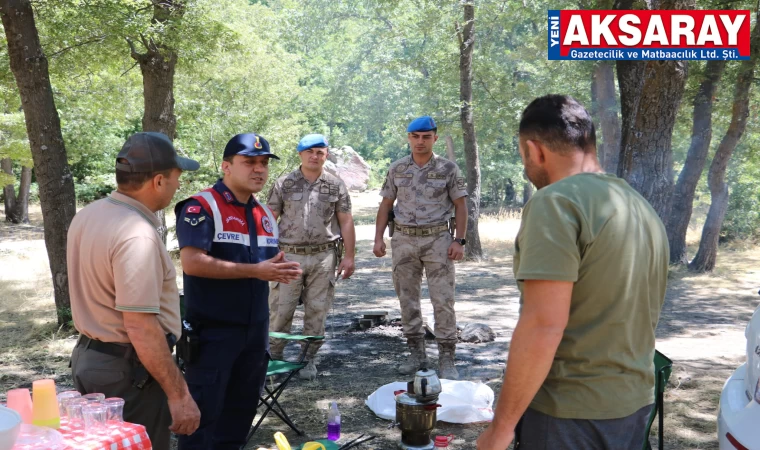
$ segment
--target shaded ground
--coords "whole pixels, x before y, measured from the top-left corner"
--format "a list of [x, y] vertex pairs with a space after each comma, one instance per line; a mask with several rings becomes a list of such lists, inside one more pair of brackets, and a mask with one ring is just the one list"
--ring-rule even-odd
[[[697, 276], [676, 268], [671, 273], [666, 303], [658, 331], [658, 348], [676, 362], [666, 397], [666, 448], [689, 449], [717, 449], [716, 418], [720, 391], [726, 378], [742, 362], [744, 353], [744, 328], [760, 299], [756, 294], [760, 281], [760, 250], [753, 248], [722, 248], [715, 274]], [[314, 381], [295, 380], [280, 400], [293, 418], [313, 439], [324, 436], [328, 401], [337, 400], [341, 409], [344, 435], [349, 438], [365, 432], [381, 437], [363, 448], [392, 449], [398, 440], [399, 430], [387, 428], [390, 422], [376, 418], [363, 402], [378, 386], [405, 379], [395, 373], [395, 366], [405, 358], [405, 348], [399, 327], [381, 327], [359, 332], [346, 331], [352, 320], [366, 310], [386, 309], [395, 317], [401, 316], [390, 279], [390, 255], [378, 260], [371, 253], [374, 226], [358, 225], [357, 271], [351, 280], [338, 283], [335, 306], [328, 319], [328, 340], [321, 350], [320, 376]], [[75, 338], [57, 329], [38, 208], [32, 208], [32, 225], [19, 228], [0, 223], [0, 393], [15, 387], [29, 387], [34, 379], [54, 377], [60, 386], [70, 385], [68, 358]], [[464, 379], [485, 382], [498, 393], [508, 344], [518, 313], [517, 290], [512, 276], [511, 249], [519, 218], [503, 214], [481, 220], [481, 236], [489, 257], [482, 263], [457, 263], [457, 310], [459, 323], [485, 322], [497, 332], [496, 342], [485, 344], [459, 344], [457, 366]], [[437, 434], [455, 434], [451, 449], [471, 449], [484, 424], [458, 425], [438, 423]], [[274, 416], [266, 419], [248, 448], [273, 447], [272, 433], [282, 430], [294, 444], [302, 441]], [[371, 223], [377, 203], [376, 192], [354, 196], [355, 214], [360, 223]], [[432, 316], [427, 290], [423, 289], [423, 314]], [[435, 343], [428, 343], [428, 353], [437, 361]], [[294, 331], [300, 329], [302, 311], [298, 309]], [[286, 352], [296, 354], [296, 346]]]

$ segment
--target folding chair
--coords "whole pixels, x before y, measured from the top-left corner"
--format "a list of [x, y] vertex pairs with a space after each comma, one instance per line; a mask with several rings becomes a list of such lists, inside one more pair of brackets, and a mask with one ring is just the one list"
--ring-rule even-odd
[[663, 450], [664, 430], [664, 393], [667, 383], [672, 372], [672, 361], [659, 351], [655, 350], [654, 362], [655, 366], [655, 395], [656, 399], [655, 406], [648, 421], [645, 434], [645, 440], [641, 450], [652, 450], [649, 440], [651, 429], [655, 416], [659, 414], [658, 431], [658, 449]]
[[[280, 396], [286, 388], [292, 377], [307, 364], [304, 360], [311, 343], [318, 341], [323, 340], [325, 336], [311, 336], [293, 335], [284, 333], [270, 332], [268, 336], [276, 338], [304, 342], [305, 344], [297, 361], [269, 360], [266, 377], [273, 381], [272, 384], [265, 385], [265, 391], [261, 396], [257, 408], [266, 407], [256, 423], [253, 426], [246, 438], [246, 445], [255, 433], [269, 412], [273, 412], [301, 437], [305, 433], [298, 429], [278, 401]], [[274, 376], [280, 376], [278, 381], [274, 381]]]

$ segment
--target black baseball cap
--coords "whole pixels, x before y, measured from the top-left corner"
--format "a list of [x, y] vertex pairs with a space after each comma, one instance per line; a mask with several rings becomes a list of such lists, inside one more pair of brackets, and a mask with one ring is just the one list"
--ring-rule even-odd
[[[200, 166], [198, 162], [192, 159], [179, 156], [176, 151], [171, 141], [165, 134], [157, 132], [138, 132], [129, 137], [118, 154], [116, 164], [116, 169], [121, 171], [150, 173], [163, 171], [178, 168], [184, 171], [193, 171], [198, 170]], [[119, 159], [125, 159], [126, 163], [119, 162]]]
[[223, 156], [225, 158], [236, 155], [251, 156], [266, 156], [280, 160], [280, 158], [271, 152], [269, 143], [264, 137], [254, 133], [245, 133], [234, 136], [226, 145]]

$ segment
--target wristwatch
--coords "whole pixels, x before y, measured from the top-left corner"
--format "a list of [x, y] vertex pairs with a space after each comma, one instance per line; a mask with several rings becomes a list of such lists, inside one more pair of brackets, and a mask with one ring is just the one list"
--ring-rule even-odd
[[467, 245], [466, 244], [466, 239], [464, 238], [460, 238], [462, 239], [455, 239], [453, 240], [463, 246]]

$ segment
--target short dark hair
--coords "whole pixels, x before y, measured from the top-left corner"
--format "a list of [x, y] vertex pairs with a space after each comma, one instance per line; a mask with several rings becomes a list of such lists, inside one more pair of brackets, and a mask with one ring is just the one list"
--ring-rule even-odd
[[[129, 172], [117, 169], [115, 170], [116, 180], [119, 189], [129, 192], [139, 190], [147, 182], [151, 180], [156, 176], [160, 174], [167, 178], [171, 175], [172, 169], [153, 172]], [[116, 162], [126, 163], [126, 159], [120, 157]]]
[[568, 153], [579, 149], [586, 153], [596, 153], [596, 145], [595, 126], [587, 110], [576, 100], [570, 96], [551, 94], [534, 99], [525, 109], [522, 114], [519, 126], [519, 134], [521, 139], [537, 140], [543, 142], [549, 150], [559, 153]]

